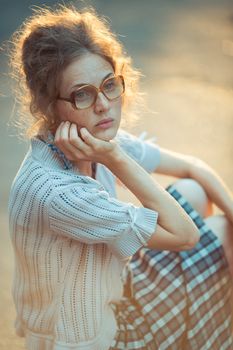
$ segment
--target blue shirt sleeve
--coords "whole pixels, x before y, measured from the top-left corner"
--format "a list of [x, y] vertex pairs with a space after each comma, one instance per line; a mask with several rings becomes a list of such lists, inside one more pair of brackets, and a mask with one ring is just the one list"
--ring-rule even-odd
[[148, 140], [144, 140], [144, 132], [141, 137], [137, 137], [125, 131], [119, 130], [117, 135], [116, 140], [120, 145], [124, 151], [140, 165], [148, 172], [151, 173], [155, 171], [158, 166], [160, 162], [160, 150], [158, 145]]
[[103, 243], [107, 244], [114, 254], [123, 259], [132, 255], [140, 248], [145, 245], [155, 231], [157, 221], [158, 213], [152, 210], [142, 207], [137, 207], [130, 203], [125, 203], [109, 196], [109, 194], [93, 180], [93, 184], [82, 184], [77, 181], [72, 184], [64, 182], [56, 192], [51, 201], [48, 209], [50, 225], [50, 229], [57, 234], [63, 235], [69, 238], [75, 239], [83, 243], [90, 244], [94, 244]]

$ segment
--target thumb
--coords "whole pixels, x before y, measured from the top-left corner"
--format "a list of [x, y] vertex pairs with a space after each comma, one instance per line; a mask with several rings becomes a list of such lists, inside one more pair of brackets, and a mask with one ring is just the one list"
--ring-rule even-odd
[[96, 143], [96, 139], [86, 128], [82, 127], [80, 130], [80, 133], [82, 138], [85, 143], [91, 146], [94, 146]]
[[81, 136], [86, 144], [91, 147], [97, 150], [97, 149], [101, 150], [100, 149], [108, 147], [109, 143], [108, 141], [105, 141], [95, 137], [85, 128], [84, 127], [80, 129]]

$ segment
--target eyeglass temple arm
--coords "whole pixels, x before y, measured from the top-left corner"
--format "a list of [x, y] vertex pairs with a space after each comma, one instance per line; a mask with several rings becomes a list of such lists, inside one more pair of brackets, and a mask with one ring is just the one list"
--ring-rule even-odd
[[60, 96], [56, 98], [59, 100], [63, 100], [69, 102], [73, 102], [70, 98], [60, 97]]

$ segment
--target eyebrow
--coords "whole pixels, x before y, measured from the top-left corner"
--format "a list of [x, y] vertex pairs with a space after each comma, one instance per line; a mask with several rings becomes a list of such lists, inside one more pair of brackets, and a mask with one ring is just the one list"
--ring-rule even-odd
[[[76, 85], [72, 86], [72, 89], [84, 86], [85, 85], [93, 85], [89, 83], [80, 83], [78, 84], [74, 84]], [[102, 80], [101, 83], [102, 85], [103, 81], [110, 77], [112, 75], [114, 75], [114, 72], [112, 72], [108, 73]]]

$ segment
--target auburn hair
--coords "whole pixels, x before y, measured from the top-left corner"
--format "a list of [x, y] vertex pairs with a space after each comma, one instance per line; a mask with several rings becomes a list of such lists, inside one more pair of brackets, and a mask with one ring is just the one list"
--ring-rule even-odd
[[30, 137], [38, 133], [49, 130], [53, 130], [57, 120], [54, 110], [54, 104], [59, 94], [59, 83], [62, 71], [74, 60], [89, 52], [95, 54], [99, 55], [110, 63], [115, 73], [124, 75], [126, 89], [123, 101], [124, 108], [129, 105], [133, 96], [136, 101], [140, 101], [140, 94], [138, 90], [139, 71], [133, 68], [131, 59], [125, 52], [122, 45], [117, 38], [115, 34], [111, 31], [108, 23], [105, 18], [99, 16], [93, 8], [87, 8], [79, 11], [73, 6], [69, 6], [59, 5], [57, 9], [45, 8], [35, 8], [32, 16], [27, 19], [22, 25], [20, 29], [13, 34], [11, 43], [10, 60], [11, 73], [18, 83], [15, 87], [15, 96], [21, 107], [20, 120], [20, 125], [26, 128], [26, 134]]

